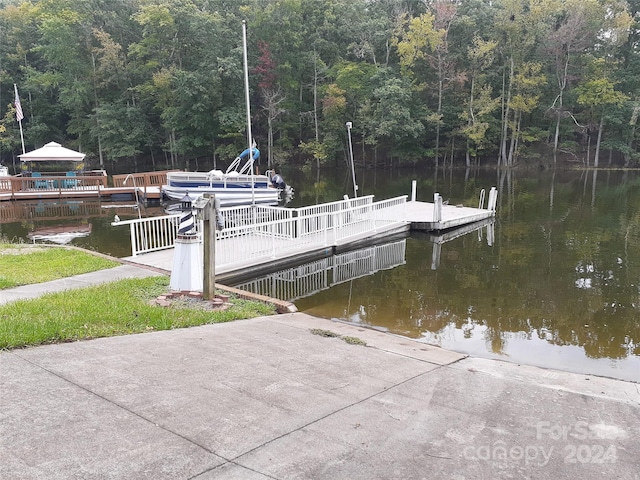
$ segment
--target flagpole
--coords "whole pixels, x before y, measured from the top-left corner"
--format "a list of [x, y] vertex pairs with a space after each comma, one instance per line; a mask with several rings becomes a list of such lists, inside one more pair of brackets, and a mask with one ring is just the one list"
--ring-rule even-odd
[[247, 132], [249, 152], [249, 156], [251, 164], [251, 181], [252, 203], [255, 206], [254, 177], [253, 179], [254, 171], [254, 160], [253, 152], [251, 123], [249, 86], [248, 73], [247, 46], [246, 24], [246, 20], [242, 20], [243, 40], [243, 52], [245, 95], [247, 122]]
[[16, 83], [14, 84], [15, 96], [16, 118], [18, 119], [20, 131], [22, 150], [24, 155], [26, 153], [25, 148], [23, 132], [22, 121], [23, 115], [21, 107], [19, 100], [18, 92]]

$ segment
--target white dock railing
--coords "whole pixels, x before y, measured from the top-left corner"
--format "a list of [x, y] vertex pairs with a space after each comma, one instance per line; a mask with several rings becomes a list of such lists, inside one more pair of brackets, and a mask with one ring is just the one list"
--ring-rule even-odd
[[[300, 250], [316, 247], [322, 247], [353, 236], [364, 236], [386, 226], [405, 223], [404, 207], [407, 200], [406, 196], [375, 202], [372, 196], [362, 197], [295, 209], [265, 206], [245, 206], [222, 208], [224, 227], [216, 232], [216, 265], [230, 265], [261, 257], [276, 257]], [[163, 216], [129, 220], [111, 223], [114, 225], [129, 225], [132, 245], [132, 256], [174, 247], [180, 214]], [[196, 223], [196, 232], [202, 232], [202, 221]]]

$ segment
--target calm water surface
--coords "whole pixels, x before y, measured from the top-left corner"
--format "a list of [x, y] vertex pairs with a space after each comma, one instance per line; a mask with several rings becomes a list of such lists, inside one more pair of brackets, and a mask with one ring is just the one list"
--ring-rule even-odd
[[[494, 172], [466, 176], [464, 171], [455, 171], [438, 180], [436, 189], [453, 204], [477, 205], [478, 190], [496, 185], [500, 190], [496, 223], [450, 241], [414, 232], [405, 241], [403, 256], [375, 265], [385, 252], [361, 252], [361, 260], [339, 259], [329, 266], [327, 280], [314, 292], [295, 292], [297, 309], [311, 314], [380, 328], [469, 354], [566, 370], [640, 381], [640, 177], [637, 172], [608, 171], [540, 173], [508, 172], [500, 176]], [[429, 200], [434, 192], [433, 176], [409, 172], [389, 178], [380, 172], [359, 177], [362, 193], [374, 193], [380, 198], [408, 192], [411, 178], [418, 179], [418, 199]], [[351, 267], [353, 280], [344, 272]]]
[[[499, 187], [498, 212], [494, 223], [455, 238], [457, 231], [436, 238], [420, 232], [380, 245], [276, 273], [242, 286], [295, 302], [300, 311], [382, 329], [474, 355], [640, 382], [640, 173], [619, 171], [577, 172], [449, 172], [435, 181], [432, 173], [406, 171], [393, 173], [379, 170], [358, 173], [359, 195], [374, 194], [379, 199], [410, 193], [412, 179], [418, 180], [418, 200], [430, 201], [435, 190], [451, 203], [477, 206], [480, 188]], [[120, 257], [131, 254], [127, 227], [110, 227], [115, 212], [123, 219], [137, 217], [137, 212], [129, 207], [97, 202], [74, 204], [72, 215], [68, 204], [22, 206], [7, 213], [7, 206], [0, 204], [0, 235], [30, 242], [34, 231], [61, 226], [89, 229], [86, 236], [75, 238], [69, 243]], [[322, 172], [321, 176], [284, 171], [286, 180], [295, 186], [296, 194], [290, 207], [340, 199], [352, 189], [348, 172]], [[161, 209], [148, 209], [142, 215], [161, 215]]]

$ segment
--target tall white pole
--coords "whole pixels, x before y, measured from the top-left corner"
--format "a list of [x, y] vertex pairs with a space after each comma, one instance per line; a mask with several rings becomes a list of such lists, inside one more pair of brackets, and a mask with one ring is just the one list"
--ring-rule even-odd
[[254, 159], [252, 149], [252, 142], [253, 144], [251, 125], [250, 99], [249, 88], [248, 68], [247, 49], [246, 20], [242, 20], [243, 36], [243, 49], [244, 71], [245, 97], [247, 121], [247, 131], [249, 154], [251, 169], [251, 180], [252, 204], [255, 204], [254, 179], [253, 177], [254, 173]]
[[357, 193], [358, 187], [356, 183], [355, 172], [353, 153], [351, 134], [352, 122], [347, 122], [346, 125], [348, 131], [349, 147], [350, 154], [351, 168], [353, 182], [354, 194], [354, 198], [357, 198]]

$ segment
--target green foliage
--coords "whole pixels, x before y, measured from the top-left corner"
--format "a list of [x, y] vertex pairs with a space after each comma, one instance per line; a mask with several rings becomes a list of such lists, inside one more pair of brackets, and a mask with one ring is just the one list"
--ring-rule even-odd
[[328, 158], [328, 156], [325, 144], [313, 140], [308, 142], [301, 142], [299, 147], [303, 153], [310, 155], [315, 159], [317, 159], [323, 162]]
[[[296, 162], [295, 148], [324, 162], [342, 157], [346, 148], [345, 121], [353, 121], [354, 141], [363, 143], [366, 157], [374, 150], [405, 157], [431, 151], [437, 156], [441, 145], [455, 143], [457, 149], [488, 155], [501, 144], [532, 138], [526, 131], [546, 131], [553, 137], [558, 122], [559, 141], [566, 143], [577, 125], [611, 121], [625, 102], [637, 102], [640, 97], [637, 20], [639, 12], [636, 3], [616, 0], [578, 0], [534, 2], [517, 0], [450, 2], [371, 2], [367, 0], [317, 0], [237, 3], [197, 0], [104, 2], [97, 0], [20, 0], [0, 6], [2, 85], [6, 93], [18, 84], [24, 113], [24, 136], [29, 150], [52, 140], [87, 151], [88, 164], [104, 158], [126, 162], [141, 156], [170, 156], [172, 164], [195, 158], [212, 161], [215, 154], [231, 158], [244, 146], [246, 125], [241, 43], [241, 20], [247, 20], [252, 122], [257, 143], [271, 145], [282, 162]], [[4, 154], [16, 153], [20, 145], [12, 104], [1, 105], [0, 146]], [[636, 128], [608, 129], [604, 141], [629, 161], [637, 154]], [[269, 72], [271, 97], [260, 90], [261, 45], [269, 45]], [[627, 106], [626, 117], [631, 118], [632, 106]]]
[[594, 107], [598, 107], [606, 105], [620, 105], [628, 98], [621, 92], [615, 90], [614, 82], [604, 78], [587, 81], [576, 89], [578, 94], [578, 104]]

